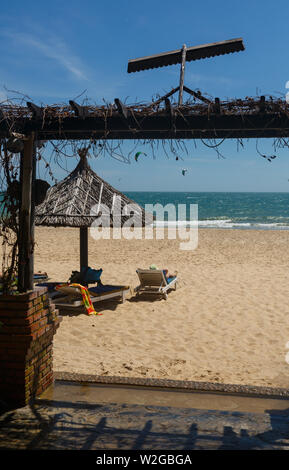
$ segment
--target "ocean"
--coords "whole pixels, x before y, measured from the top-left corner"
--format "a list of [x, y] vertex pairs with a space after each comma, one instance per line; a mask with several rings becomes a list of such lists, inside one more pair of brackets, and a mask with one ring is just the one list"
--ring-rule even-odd
[[[177, 216], [178, 224], [184, 226], [190, 226], [190, 204], [198, 204], [198, 228], [258, 229], [269, 230], [289, 230], [289, 193], [285, 193], [227, 192], [124, 192], [128, 197], [143, 207], [147, 204], [153, 205], [158, 203], [165, 207], [168, 204], [173, 204], [177, 208], [179, 204], [186, 205], [186, 219], [181, 219]], [[165, 222], [158, 220], [154, 221], [156, 226], [169, 225], [175, 225], [175, 223], [167, 220], [167, 215], [165, 212]], [[1, 206], [1, 193], [0, 195], [0, 208]]]
[[[164, 206], [171, 203], [178, 207], [178, 204], [185, 204], [187, 209], [186, 220], [178, 220], [178, 224], [190, 226], [190, 204], [198, 204], [198, 227], [203, 228], [243, 229], [284, 230], [289, 230], [289, 193], [223, 192], [126, 192], [125, 194], [143, 207], [147, 204], [154, 204], [158, 203]], [[174, 222], [168, 221], [166, 216], [165, 222], [155, 220], [155, 225], [172, 225]]]

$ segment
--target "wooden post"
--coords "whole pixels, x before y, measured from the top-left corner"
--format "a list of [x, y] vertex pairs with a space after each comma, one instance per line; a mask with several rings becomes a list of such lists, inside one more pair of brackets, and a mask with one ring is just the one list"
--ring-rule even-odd
[[215, 99], [215, 103], [214, 110], [216, 114], [220, 114], [220, 100], [217, 96]]
[[178, 104], [179, 106], [182, 105], [183, 99], [183, 93], [184, 81], [184, 77], [186, 58], [186, 51], [187, 49], [185, 43], [182, 48], [182, 59], [180, 73], [180, 83], [179, 88], [180, 86], [179, 93], [179, 99]]
[[266, 100], [265, 96], [261, 96], [260, 98], [259, 107], [259, 111], [260, 113], [264, 113], [265, 111], [266, 104]]
[[34, 245], [34, 200], [32, 203], [33, 195], [33, 178], [35, 178], [35, 172], [33, 168], [35, 169], [35, 156], [34, 133], [31, 133], [27, 140], [24, 140], [24, 149], [21, 155], [21, 168], [22, 172], [21, 179], [22, 186], [21, 191], [21, 206], [19, 220], [20, 228], [19, 251], [18, 285], [18, 290], [21, 292], [25, 292], [33, 289], [33, 283], [34, 261], [33, 255]]
[[31, 201], [30, 224], [30, 250], [29, 261], [27, 270], [25, 274], [25, 284], [28, 290], [33, 289], [34, 285], [33, 281], [34, 279], [34, 251], [35, 229], [35, 203], [36, 189], [35, 185], [36, 175], [36, 141], [34, 140], [32, 144], [32, 172], [31, 195]]
[[83, 267], [88, 267], [88, 228], [86, 227], [80, 227], [80, 272]]

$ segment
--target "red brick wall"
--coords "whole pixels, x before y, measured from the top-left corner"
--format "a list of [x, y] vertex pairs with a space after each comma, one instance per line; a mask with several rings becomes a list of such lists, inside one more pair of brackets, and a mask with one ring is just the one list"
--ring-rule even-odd
[[27, 293], [11, 296], [0, 296], [0, 399], [12, 406], [24, 406], [53, 383], [53, 354], [52, 341], [61, 320], [54, 305], [48, 298], [47, 289], [41, 287]]

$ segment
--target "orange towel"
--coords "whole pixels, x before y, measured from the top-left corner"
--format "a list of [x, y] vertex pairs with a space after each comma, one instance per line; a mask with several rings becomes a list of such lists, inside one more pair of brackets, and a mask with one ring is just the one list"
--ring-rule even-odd
[[101, 313], [97, 313], [94, 308], [89, 295], [88, 289], [80, 284], [74, 283], [70, 284], [68, 284], [68, 286], [75, 287], [76, 287], [80, 289], [84, 305], [86, 309], [88, 315], [94, 314], [95, 315], [102, 315]]

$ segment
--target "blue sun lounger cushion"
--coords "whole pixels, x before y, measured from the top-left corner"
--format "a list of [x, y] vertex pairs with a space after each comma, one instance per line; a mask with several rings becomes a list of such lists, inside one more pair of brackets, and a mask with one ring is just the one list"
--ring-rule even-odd
[[98, 270], [88, 267], [86, 268], [82, 268], [81, 273], [82, 277], [84, 282], [89, 283], [100, 282], [100, 278], [103, 271], [102, 269], [98, 269]]
[[168, 284], [170, 284], [176, 277], [177, 276], [174, 276], [166, 278]]

